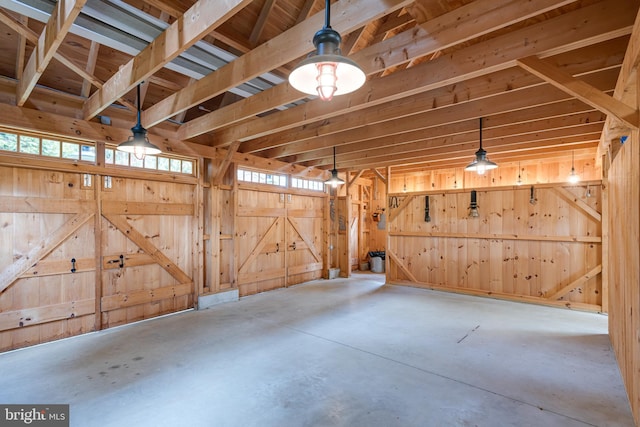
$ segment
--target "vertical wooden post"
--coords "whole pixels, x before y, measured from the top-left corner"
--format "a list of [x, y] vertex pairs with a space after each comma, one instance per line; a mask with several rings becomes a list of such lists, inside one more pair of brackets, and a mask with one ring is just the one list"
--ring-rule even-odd
[[[389, 204], [389, 195], [391, 192], [391, 168], [389, 165], [386, 169], [386, 195], [387, 195], [385, 203], [386, 208], [387, 218], [385, 226], [386, 230], [386, 247], [385, 252], [391, 252], [390, 235], [390, 228], [391, 210]], [[385, 257], [385, 283], [388, 283], [388, 280], [390, 268], [390, 258], [388, 254]]]
[[[288, 287], [289, 281], [289, 248], [290, 242], [289, 238], [291, 237], [290, 229], [290, 225], [287, 220], [288, 214], [288, 204], [291, 196], [292, 198], [291, 192], [287, 191], [282, 199], [284, 215], [282, 218], [283, 222], [283, 229], [285, 246], [284, 251], [284, 282], [283, 284], [285, 288]], [[289, 174], [287, 177], [287, 190], [289, 190], [291, 186], [291, 182], [292, 176]]]
[[239, 244], [237, 236], [237, 224], [238, 202], [238, 186], [237, 171], [238, 167], [236, 163], [232, 163], [233, 171], [233, 178], [232, 180], [233, 184], [229, 202], [233, 210], [233, 230], [231, 230], [231, 235], [234, 236], [233, 243], [234, 251], [234, 255], [230, 262], [229, 270], [231, 287], [234, 288], [240, 288], [237, 280], [238, 276], [238, 272], [237, 269], [239, 265], [238, 259], [239, 255]]
[[601, 297], [602, 313], [608, 313], [609, 309], [609, 242], [609, 193], [607, 177], [603, 176], [602, 179], [601, 202], [601, 234], [602, 238], [601, 251], [601, 263], [602, 265], [601, 280], [602, 287], [601, 292]]
[[[95, 270], [95, 284], [94, 289], [95, 299], [94, 330], [101, 330], [103, 326], [101, 310], [101, 300], [103, 292], [102, 279], [103, 274], [102, 261], [103, 254], [102, 250], [103, 246], [102, 238], [103, 234], [102, 225], [102, 175], [96, 174], [94, 177], [94, 201], [95, 205], [94, 209], [94, 248]], [[96, 152], [96, 166], [103, 167], [105, 160], [105, 142], [97, 142], [95, 146]]]
[[348, 184], [350, 179], [350, 172], [346, 170], [345, 185], [345, 211], [345, 221], [346, 227], [345, 232], [346, 254], [346, 271], [343, 277], [347, 277], [347, 278], [351, 276], [351, 260], [352, 256], [351, 249], [351, 221], [352, 213], [351, 190]]
[[202, 157], [198, 159], [198, 166], [197, 170], [198, 176], [198, 180], [196, 190], [195, 210], [194, 238], [196, 247], [192, 248], [193, 270], [194, 293], [193, 297], [194, 299], [193, 304], [196, 309], [198, 308], [198, 301], [199, 295], [203, 294], [204, 290], [204, 200], [204, 189], [205, 185], [204, 180], [205, 171], [204, 164], [204, 160]]
[[221, 239], [221, 191], [219, 185], [215, 184], [212, 181], [210, 189], [210, 196], [208, 201], [210, 205], [211, 218], [209, 218], [210, 224], [210, 234], [211, 256], [210, 262], [211, 276], [210, 291], [214, 293], [220, 291], [220, 282], [221, 270], [220, 261]]
[[333, 249], [331, 234], [332, 232], [331, 228], [330, 207], [331, 199], [330, 190], [325, 194], [324, 203], [323, 226], [324, 249], [323, 251], [323, 277], [329, 280], [329, 270], [331, 267], [331, 256]]

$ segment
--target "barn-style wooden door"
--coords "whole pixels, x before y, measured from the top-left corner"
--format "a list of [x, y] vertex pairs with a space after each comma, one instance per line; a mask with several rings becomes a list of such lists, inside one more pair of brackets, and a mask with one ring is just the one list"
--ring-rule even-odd
[[287, 285], [293, 285], [321, 277], [323, 265], [322, 248], [324, 198], [296, 195], [287, 195], [286, 214], [286, 227], [287, 255], [286, 259]]
[[241, 296], [248, 295], [296, 284], [321, 277], [322, 267], [323, 198], [294, 194], [268, 192], [251, 189], [239, 189], [237, 199], [235, 232], [238, 287]]
[[0, 351], [22, 347], [91, 331], [95, 324], [95, 249], [94, 226], [95, 216], [94, 189], [84, 184], [82, 174], [35, 170], [2, 166], [0, 170], [0, 271]]
[[112, 177], [108, 185], [102, 185], [100, 205], [101, 209], [102, 283], [101, 310], [103, 327], [111, 327], [193, 307], [195, 290], [193, 277], [194, 271], [194, 262], [197, 258], [193, 223], [195, 219], [195, 185]]

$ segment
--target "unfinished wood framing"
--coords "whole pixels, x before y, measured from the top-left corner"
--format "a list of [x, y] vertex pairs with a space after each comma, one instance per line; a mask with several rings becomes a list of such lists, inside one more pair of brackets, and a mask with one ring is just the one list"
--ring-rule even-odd
[[[367, 78], [362, 88], [327, 102], [297, 91], [286, 80], [292, 68], [313, 50], [313, 37], [326, 19], [323, 0], [130, 1], [125, 4], [63, 0], [54, 3], [11, 0], [0, 12], [0, 239], [0, 351], [58, 339], [326, 277], [347, 276], [366, 267], [370, 252], [386, 252], [384, 270], [388, 282], [610, 314], [610, 334], [636, 420], [640, 424], [638, 252], [640, 85], [640, 0], [331, 0], [332, 28], [340, 33], [342, 54], [360, 64]], [[162, 149], [161, 156], [135, 160], [116, 151], [116, 144], [127, 139], [137, 118], [134, 88], [141, 84], [141, 120], [150, 141]], [[483, 117], [483, 147], [500, 167], [481, 176], [464, 171], [478, 148], [478, 119]], [[347, 183], [334, 190], [322, 187], [334, 168]], [[469, 191], [477, 190], [479, 217], [468, 217]], [[581, 176], [578, 185], [566, 183], [571, 169]], [[240, 169], [263, 178], [255, 180], [237, 176]], [[428, 195], [430, 222], [425, 218]]]
[[[556, 185], [535, 188], [535, 204], [530, 203], [531, 187], [515, 187], [503, 189], [478, 189], [477, 193], [480, 217], [469, 217], [469, 191], [463, 191], [398, 195], [402, 200], [389, 216], [389, 246], [387, 250], [391, 260], [387, 274], [387, 281], [404, 283], [408, 281], [415, 285], [533, 302], [602, 311], [601, 264], [601, 220], [598, 212], [600, 192], [596, 183], [590, 197], [585, 197], [585, 187]], [[430, 199], [430, 222], [424, 222], [425, 195]]]

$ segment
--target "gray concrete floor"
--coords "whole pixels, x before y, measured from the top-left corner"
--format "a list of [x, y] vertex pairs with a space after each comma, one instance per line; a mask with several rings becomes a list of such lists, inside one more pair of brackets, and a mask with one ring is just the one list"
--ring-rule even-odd
[[633, 426], [632, 416], [608, 337], [606, 316], [397, 286], [383, 286], [383, 275], [356, 274], [353, 279], [322, 280], [258, 295], [197, 312], [192, 311], [0, 355], [0, 403], [69, 403], [72, 427], [145, 426], [285, 426]]

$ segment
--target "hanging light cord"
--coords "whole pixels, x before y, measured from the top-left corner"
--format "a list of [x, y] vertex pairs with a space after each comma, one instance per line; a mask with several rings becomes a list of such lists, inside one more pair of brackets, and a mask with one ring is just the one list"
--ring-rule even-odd
[[326, 0], [325, 5], [326, 3], [325, 12], [325, 24], [324, 28], [331, 28], [330, 23], [330, 0]]
[[137, 122], [140, 126], [141, 124], [141, 99], [140, 84], [138, 84], [137, 87]]
[[481, 151], [482, 149], [482, 129], [483, 119], [481, 116], [479, 119], [479, 125], [480, 123], [479, 130], [479, 147]]

